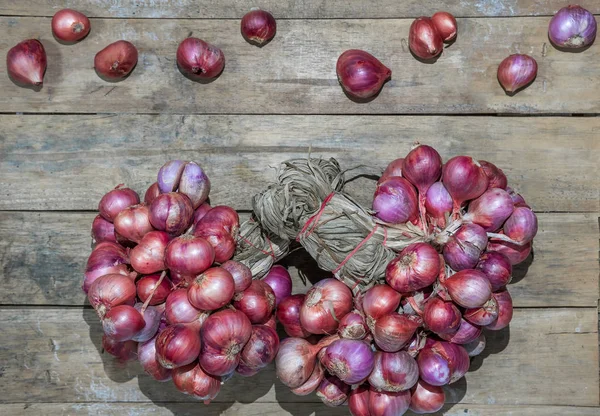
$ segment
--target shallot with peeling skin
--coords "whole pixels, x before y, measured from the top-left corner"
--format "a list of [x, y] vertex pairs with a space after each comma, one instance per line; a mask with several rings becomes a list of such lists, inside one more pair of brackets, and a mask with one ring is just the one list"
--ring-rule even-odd
[[499, 252], [505, 255], [513, 266], [518, 264], [524, 261], [529, 255], [531, 251], [531, 242], [520, 245], [511, 243], [506, 241], [491, 238], [488, 243], [487, 248], [488, 251], [494, 251]]
[[393, 176], [386, 179], [378, 184], [376, 188], [373, 200], [373, 211], [375, 211], [375, 216], [386, 223], [395, 224], [405, 223], [409, 221], [414, 221], [418, 216], [418, 198], [416, 190], [409, 181], [402, 177]]
[[379, 391], [395, 392], [407, 390], [414, 386], [418, 379], [419, 375], [418, 366], [416, 360], [405, 351], [390, 353], [379, 351], [375, 352], [375, 362], [374, 367], [368, 378], [368, 382], [373, 388]]
[[184, 169], [187, 162], [180, 160], [170, 160], [163, 165], [159, 170], [157, 177], [157, 185], [161, 193], [165, 193], [174, 192], [178, 189], [182, 174]]
[[498, 304], [498, 316], [496, 320], [490, 324], [486, 325], [485, 328], [492, 330], [500, 330], [508, 326], [512, 319], [513, 313], [513, 307], [512, 298], [507, 290], [505, 290], [491, 294], [496, 300]]
[[129, 188], [125, 188], [120, 185], [110, 191], [102, 197], [98, 205], [98, 210], [101, 216], [112, 223], [120, 212], [130, 206], [135, 205], [140, 203], [139, 195], [133, 190]]
[[150, 231], [144, 235], [138, 245], [133, 248], [130, 253], [131, 265], [136, 271], [142, 274], [152, 274], [166, 269], [165, 258], [165, 252], [170, 240], [168, 233], [160, 231]]
[[317, 283], [307, 292], [305, 300], [300, 310], [300, 320], [303, 327], [306, 331], [315, 334], [330, 334], [335, 332], [338, 328], [340, 319], [352, 310], [352, 293], [346, 285], [336, 279], [330, 278], [321, 280]]
[[548, 35], [553, 44], [559, 47], [574, 50], [584, 48], [594, 42], [597, 30], [597, 23], [593, 14], [579, 5], [569, 5], [559, 10], [552, 18], [549, 25]]
[[138, 49], [131, 43], [124, 40], [120, 40], [109, 45], [97, 53], [94, 60], [94, 66], [98, 74], [106, 78], [115, 80], [127, 77], [136, 66], [138, 59]]
[[141, 365], [146, 373], [156, 380], [162, 382], [171, 380], [171, 374], [172, 370], [162, 367], [156, 358], [156, 337], [155, 337], [145, 342], [138, 343], [137, 355]]
[[390, 79], [393, 72], [372, 55], [362, 50], [352, 49], [342, 53], [338, 59], [336, 66], [336, 71], [338, 80], [345, 92], [355, 99], [368, 99], [378, 94], [385, 82]]
[[187, 196], [176, 192], [162, 193], [154, 200], [150, 206], [150, 222], [156, 230], [164, 231], [172, 235], [178, 235], [184, 232], [190, 226], [194, 210], [191, 201]]
[[440, 235], [440, 239], [443, 244], [442, 252], [445, 261], [453, 270], [458, 271], [468, 269], [475, 267], [481, 254], [486, 248], [488, 241], [488, 237], [484, 229], [476, 224], [468, 223], [462, 225], [457, 231], [444, 242], [446, 236]]
[[180, 69], [183, 73], [194, 79], [200, 79], [205, 80], [215, 78], [223, 71], [225, 64], [225, 58], [223, 52], [217, 47], [200, 39], [191, 37], [181, 42], [177, 50], [177, 62]]
[[422, 414], [435, 413], [442, 409], [445, 402], [445, 394], [442, 387], [431, 385], [420, 379], [417, 384], [411, 389], [411, 400], [409, 408], [413, 413]]
[[382, 350], [388, 352], [394, 352], [398, 351], [408, 343], [417, 329], [422, 324], [422, 320], [419, 316], [401, 314], [394, 312], [377, 319], [375, 323], [372, 333], [376, 345]]
[[499, 312], [499, 307], [496, 299], [493, 295], [484, 305], [478, 308], [474, 308], [466, 309], [463, 314], [464, 319], [476, 325], [483, 326], [488, 325], [492, 323], [497, 319]]
[[96, 279], [92, 284], [88, 292], [88, 299], [91, 305], [96, 311], [101, 320], [103, 319], [107, 312], [113, 308], [120, 305], [128, 305], [133, 306], [135, 302], [136, 288], [132, 279], [128, 276], [117, 274], [107, 274]]
[[342, 318], [338, 329], [338, 333], [342, 338], [359, 340], [365, 338], [369, 331], [369, 329], [366, 323], [364, 316], [359, 312], [355, 310], [349, 313]]
[[447, 12], [441, 11], [435, 13], [431, 18], [433, 24], [439, 34], [442, 38], [444, 42], [449, 42], [453, 41], [456, 37], [457, 33], [457, 24], [456, 20], [453, 15]]
[[178, 192], [183, 194], [189, 197], [195, 210], [196, 209], [207, 200], [211, 187], [210, 180], [202, 168], [194, 162], [188, 162], [184, 167], [178, 185]]
[[175, 386], [179, 391], [192, 396], [200, 400], [204, 401], [205, 404], [209, 404], [211, 400], [215, 399], [220, 391], [222, 382], [221, 378], [210, 374], [206, 373], [198, 363], [194, 362], [188, 365], [177, 368], [173, 370], [172, 375], [173, 382]]
[[494, 188], [498, 188], [502, 189], [507, 190], [507, 178], [502, 170], [492, 163], [484, 160], [479, 160], [479, 163], [486, 174], [489, 180], [488, 189]]
[[528, 55], [520, 54], [513, 54], [503, 60], [498, 67], [497, 77], [499, 82], [506, 92], [510, 95], [515, 93], [533, 82], [537, 75], [537, 71], [538, 67], [535, 59]]
[[321, 399], [324, 404], [330, 407], [336, 407], [342, 405], [347, 400], [350, 390], [350, 386], [334, 376], [326, 375], [317, 389], [316, 395]]
[[31, 39], [20, 42], [10, 49], [7, 54], [7, 71], [12, 79], [24, 85], [39, 86], [43, 84], [43, 80], [47, 65], [47, 58], [45, 50], [41, 42], [36, 39]]
[[241, 21], [241, 32], [244, 38], [249, 42], [258, 46], [262, 46], [272, 40], [276, 33], [276, 21], [271, 13], [259, 9], [255, 9], [244, 15]]
[[317, 362], [311, 375], [306, 382], [305, 382], [299, 387], [292, 389], [291, 388], [291, 392], [297, 395], [301, 396], [305, 396], [315, 391], [321, 383], [325, 375], [325, 371], [322, 365], [318, 362]]
[[417, 291], [433, 284], [438, 276], [440, 267], [440, 258], [438, 253], [434, 247], [427, 243], [415, 243], [408, 246], [393, 260], [388, 265], [386, 269], [386, 282], [395, 290], [402, 293]]

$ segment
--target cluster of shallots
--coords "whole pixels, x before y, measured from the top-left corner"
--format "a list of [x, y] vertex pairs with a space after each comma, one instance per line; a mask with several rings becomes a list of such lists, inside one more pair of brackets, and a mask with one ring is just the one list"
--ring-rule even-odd
[[[432, 413], [441, 409], [445, 400], [443, 386], [460, 380], [469, 369], [470, 358], [481, 353], [485, 346], [484, 329], [497, 330], [505, 328], [512, 318], [512, 300], [506, 288], [511, 279], [513, 266], [523, 261], [530, 254], [532, 240], [537, 231], [537, 218], [522, 197], [507, 187], [507, 178], [501, 170], [491, 163], [464, 156], [455, 157], [444, 163], [435, 148], [419, 144], [404, 158], [393, 161], [379, 180], [373, 202], [373, 210], [377, 220], [390, 226], [409, 222], [423, 229], [424, 241], [408, 245], [387, 266], [384, 282], [354, 296], [349, 287], [334, 279], [321, 280], [304, 295], [293, 295], [282, 302], [277, 309], [277, 317], [290, 337], [283, 341], [276, 359], [277, 375], [294, 393], [302, 395], [315, 391], [325, 404], [335, 406], [347, 401], [353, 416], [401, 415], [410, 408], [415, 413]], [[313, 344], [305, 339], [312, 334], [328, 335]]]
[[142, 203], [137, 193], [129, 188], [119, 187], [107, 193], [99, 203], [100, 214], [93, 220], [92, 235], [96, 245], [87, 262], [83, 290], [103, 323], [103, 349], [123, 361], [138, 359], [146, 372], [158, 381], [172, 380], [179, 391], [208, 402], [216, 397], [223, 382], [236, 372], [244, 376], [253, 376], [274, 359], [279, 347], [279, 339], [275, 329], [275, 307], [278, 302], [291, 294], [291, 279], [285, 268], [275, 265], [263, 280], [253, 280], [251, 271], [247, 266], [231, 259], [235, 251], [239, 225], [238, 213], [228, 206], [211, 207], [207, 202], [211, 182], [197, 163], [175, 160], [167, 163], [159, 170], [157, 182], [150, 186]]

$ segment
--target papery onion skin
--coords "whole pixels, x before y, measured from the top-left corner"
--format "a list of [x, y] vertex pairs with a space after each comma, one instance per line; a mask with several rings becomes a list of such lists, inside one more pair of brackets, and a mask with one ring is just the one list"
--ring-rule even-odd
[[398, 176], [402, 177], [402, 170], [404, 159], [405, 158], [398, 158], [389, 163], [388, 165], [382, 174], [378, 182], [380, 182], [391, 176]]
[[256, 325], [252, 327], [252, 335], [240, 353], [240, 365], [250, 370], [258, 371], [272, 362], [275, 358], [279, 348], [280, 340], [275, 330], [265, 325]]
[[569, 5], [559, 10], [552, 18], [549, 25], [548, 35], [553, 44], [559, 47], [570, 49], [578, 49], [583, 48], [593, 43], [595, 39], [597, 30], [597, 25], [594, 15], [587, 10], [577, 5]]
[[317, 389], [316, 395], [319, 397], [324, 404], [330, 407], [336, 407], [342, 405], [347, 400], [350, 390], [350, 386], [346, 384], [335, 376], [326, 375]]
[[167, 246], [165, 252], [165, 264], [172, 272], [188, 276], [194, 276], [204, 272], [212, 265], [215, 259], [215, 251], [208, 241], [200, 237], [196, 237], [191, 235], [182, 235], [171, 240]]
[[262, 281], [258, 280], [253, 280], [250, 286], [244, 291], [235, 295], [233, 298], [233, 306], [237, 309], [245, 313], [253, 324], [261, 324], [266, 322], [271, 316], [275, 307], [275, 295], [271, 287]]
[[317, 362], [311, 375], [306, 382], [305, 382], [299, 387], [292, 389], [291, 388], [291, 392], [299, 396], [305, 396], [315, 391], [318, 387], [323, 379], [325, 375], [325, 371], [322, 365], [318, 362]]
[[62, 9], [53, 16], [51, 24], [53, 33], [56, 38], [65, 42], [76, 42], [86, 37], [89, 33], [91, 27], [89, 19], [83, 14], [75, 10], [69, 9]]
[[373, 200], [373, 209], [377, 218], [387, 223], [394, 224], [400, 224], [415, 220], [418, 215], [418, 198], [416, 190], [410, 182], [401, 177], [389, 177], [377, 185]]
[[184, 393], [203, 401], [206, 405], [217, 396], [220, 391], [222, 382], [220, 377], [213, 376], [205, 372], [198, 363], [194, 362], [187, 365], [174, 369], [172, 373], [173, 383], [178, 390]]
[[369, 329], [366, 323], [364, 316], [359, 312], [355, 310], [347, 314], [340, 320], [340, 324], [338, 330], [339, 335], [343, 338], [350, 339], [359, 340], [365, 338], [369, 331]]
[[94, 67], [99, 74], [110, 79], [118, 79], [123, 78], [129, 75], [136, 65], [138, 60], [138, 53], [137, 49], [131, 42], [120, 40], [109, 45], [97, 53], [94, 60]]
[[234, 238], [224, 229], [215, 225], [209, 225], [205, 226], [200, 226], [196, 228], [193, 235], [204, 239], [213, 247], [214, 257], [214, 261], [218, 263], [223, 263], [231, 259], [235, 253], [236, 245]]
[[482, 331], [481, 327], [472, 324], [468, 321], [463, 318], [460, 322], [459, 330], [452, 334], [440, 334], [440, 337], [445, 340], [451, 342], [455, 344], [466, 344], [473, 341], [478, 338]]
[[233, 260], [229, 260], [219, 266], [228, 271], [232, 276], [234, 280], [235, 288], [235, 293], [239, 293], [242, 292], [248, 288], [252, 282], [252, 273], [249, 267], [241, 263]]
[[478, 355], [482, 353], [485, 348], [486, 344], [486, 338], [484, 334], [482, 333], [477, 339], [467, 344], [463, 345], [469, 356], [469, 357], [473, 357]]
[[151, 231], [144, 235], [138, 245], [133, 248], [130, 253], [131, 266], [138, 272], [144, 274], [152, 274], [166, 269], [165, 258], [165, 252], [170, 240], [168, 233], [160, 231]]
[[536, 60], [529, 55], [521, 54], [513, 54], [504, 59], [500, 64], [498, 68], [497, 75], [498, 81], [507, 93], [512, 94], [525, 87], [531, 83], [536, 78], [538, 68]]
[[411, 400], [409, 408], [412, 412], [419, 414], [426, 414], [438, 412], [443, 406], [445, 402], [445, 395], [444, 390], [440, 387], [431, 385], [420, 379], [417, 384], [411, 389]]
[[424, 60], [428, 60], [440, 55], [443, 50], [443, 39], [437, 30], [435, 25], [431, 19], [423, 16], [414, 20], [409, 29], [409, 46], [411, 51], [418, 57]]
[[491, 285], [489, 281], [482, 272], [472, 269], [467, 269], [458, 272], [447, 278], [443, 284], [454, 302], [465, 308], [477, 308], [482, 306], [491, 298]]
[[240, 361], [240, 353], [252, 335], [252, 326], [250, 321], [244, 313], [238, 310], [224, 309], [213, 314], [207, 319], [202, 327], [201, 333], [202, 345], [201, 354], [199, 360], [201, 366], [207, 373], [218, 376], [224, 376], [235, 370]]
[[292, 337], [284, 339], [280, 344], [279, 350], [275, 360], [276, 370], [276, 375], [284, 385], [292, 389], [302, 386], [309, 378], [313, 372], [316, 361], [316, 353], [318, 352], [306, 339]]
[[477, 161], [467, 156], [457, 156], [447, 161], [443, 167], [442, 178], [442, 182], [454, 201], [454, 210], [457, 212], [464, 202], [478, 197], [485, 192], [488, 187], [489, 181], [486, 174]]
[[181, 42], [177, 50], [177, 62], [180, 69], [183, 73], [193, 78], [200, 79], [209, 79], [217, 77], [223, 71], [225, 64], [225, 58], [223, 52], [215, 46], [197, 38], [190, 37]]
[[292, 295], [283, 300], [277, 307], [276, 314], [278, 320], [283, 326], [286, 333], [291, 337], [306, 338], [311, 334], [303, 328], [300, 322], [300, 310], [305, 298], [305, 294], [295, 294], [297, 295]]
[[111, 338], [105, 334], [103, 334], [102, 339], [102, 347], [104, 351], [117, 358], [120, 363], [135, 360], [138, 356], [137, 351], [138, 347], [138, 343], [134, 341], [130, 340], [121, 342], [115, 340]]
[[487, 250], [492, 251], [499, 252], [505, 255], [513, 266], [518, 264], [526, 260], [529, 255], [531, 251], [531, 242], [527, 243], [523, 245], [518, 245], [510, 243], [505, 241], [499, 240], [492, 238], [488, 243]]
[[171, 370], [165, 368], [160, 365], [156, 358], [156, 337], [155, 337], [145, 342], [141, 342], [138, 344], [137, 355], [141, 365], [146, 373], [156, 380], [162, 382], [171, 380]]
[[485, 249], [488, 242], [487, 234], [483, 228], [477, 224], [467, 223], [461, 226], [449, 239], [444, 245], [442, 250], [445, 262], [454, 270], [457, 271], [474, 268], [476, 265], [481, 254]]
[[335, 332], [339, 325], [339, 320], [352, 310], [352, 293], [346, 285], [335, 279], [329, 277], [318, 282], [307, 292], [305, 300], [300, 310], [300, 318], [301, 324], [306, 331], [315, 334], [330, 334]]
[[463, 314], [463, 318], [475, 325], [483, 326], [488, 325], [492, 323], [497, 319], [499, 312], [499, 306], [494, 296], [492, 296], [482, 307], [478, 308], [466, 309]]
[[24, 85], [29, 85], [38, 86], [42, 85], [47, 66], [47, 58], [45, 50], [41, 42], [36, 39], [31, 39], [20, 42], [10, 49], [7, 54], [7, 71], [12, 79]]
[[165, 311], [165, 316], [169, 324], [184, 324], [198, 331], [199, 331], [211, 312], [198, 310], [189, 302], [187, 289], [182, 289], [175, 290], [169, 294], [166, 300]]
[[370, 416], [401, 416], [408, 410], [410, 402], [410, 391], [392, 392], [379, 392], [371, 387], [369, 395], [369, 408]]
[[453, 15], [447, 12], [440, 11], [435, 13], [431, 18], [433, 24], [439, 34], [442, 38], [444, 42], [449, 42], [453, 41], [456, 37], [457, 33], [457, 24], [456, 20]]
[[402, 170], [403, 177], [405, 178], [417, 188], [420, 194], [425, 195], [430, 186], [440, 178], [442, 170], [442, 160], [440, 155], [433, 147], [426, 145], [419, 145], [410, 151], [404, 159]]
[[234, 296], [234, 283], [233, 278], [228, 271], [219, 267], [214, 267], [205, 271], [193, 280], [188, 289], [188, 298], [191, 304], [198, 309], [203, 310], [210, 311], [218, 309], [228, 304]]
[[105, 241], [116, 243], [116, 239], [114, 229], [114, 224], [105, 219], [101, 215], [97, 215], [94, 219], [92, 224], [91, 233], [92, 241], [94, 244], [99, 243]]
[[158, 362], [164, 367], [168, 369], [172, 369], [190, 364], [196, 360], [200, 352], [201, 344], [200, 336], [197, 331], [183, 324], [176, 324], [168, 327], [157, 335], [156, 340], [156, 354]]
[[421, 350], [417, 358], [420, 378], [429, 384], [436, 386], [442, 386], [446, 385], [450, 382], [451, 372], [448, 361], [440, 354], [430, 348], [426, 348]]
[[88, 291], [88, 299], [91, 305], [96, 311], [101, 320], [111, 308], [121, 305], [128, 305], [132, 306], [135, 303], [136, 289], [134, 282], [130, 277], [118, 274], [107, 274], [96, 279]]
[[139, 244], [144, 236], [148, 233], [154, 230], [150, 221], [150, 212], [148, 206], [144, 204], [138, 204], [125, 208], [118, 214], [114, 220], [114, 225], [116, 233], [129, 241], [131, 241]]
[[196, 209], [207, 200], [211, 187], [210, 180], [202, 168], [194, 162], [188, 162], [183, 169], [179, 183], [178, 192], [184, 194], [190, 198], [190, 199], [195, 210]]
[[369, 375], [373, 369], [374, 365], [374, 355], [369, 344], [361, 340], [341, 339], [332, 343], [326, 348], [323, 356], [320, 361], [330, 374], [334, 375], [347, 384], [357, 384], [363, 382]]
[[505, 290], [491, 294], [496, 300], [498, 304], [499, 313], [498, 317], [495, 321], [490, 324], [484, 327], [491, 330], [499, 330], [503, 329], [508, 326], [512, 319], [513, 313], [513, 305], [511, 296], [507, 290]]
[[143, 312], [143, 303], [139, 302], [134, 305], [134, 307], [142, 316], [144, 320], [145, 324], [142, 330], [138, 331], [132, 338], [134, 341], [141, 342], [145, 342], [153, 338], [157, 334], [161, 319], [162, 315], [162, 311], [157, 308], [153, 306], [148, 306]]
[[417, 291], [433, 284], [438, 276], [440, 267], [440, 260], [439, 255], [435, 248], [427, 243], [415, 243], [408, 246], [394, 259], [390, 262], [386, 268], [386, 282], [395, 290], [402, 293]]
[[252, 10], [243, 16], [241, 23], [241, 32], [243, 36], [249, 43], [261, 46], [272, 40], [276, 33], [276, 21], [271, 13], [263, 10]]
[[205, 215], [198, 223], [195, 229], [195, 231], [204, 227], [211, 228], [217, 227], [223, 229], [230, 234], [233, 239], [237, 238], [239, 230], [239, 216], [233, 208], [223, 205], [213, 207], [209, 212], [208, 211]]
[[506, 190], [508, 183], [506, 175], [504, 174], [502, 170], [492, 163], [484, 160], [479, 160], [480, 165], [486, 174], [489, 180], [488, 189], [494, 188], [498, 188]]
[[101, 199], [98, 206], [98, 210], [101, 216], [112, 223], [114, 220], [121, 211], [130, 206], [139, 204], [140, 200], [138, 194], [133, 190], [129, 188], [123, 188], [119, 186], [105, 194]]
[[144, 196], [144, 202], [148, 205], [150, 205], [159, 194], [161, 193], [158, 185], [158, 182], [155, 182], [148, 188]]
[[348, 403], [350, 412], [352, 416], [370, 416], [369, 405], [369, 386], [365, 384], [366, 385], [361, 385], [356, 388], [351, 390], [348, 397]]
[[379, 93], [384, 83], [391, 78], [392, 71], [384, 65], [376, 58], [372, 55], [362, 50], [352, 49], [342, 53], [338, 59], [336, 66], [336, 71], [338, 80], [345, 92], [351, 96], [358, 99], [367, 99], [372, 97]]
[[517, 207], [512, 214], [506, 221], [503, 227], [504, 234], [516, 242], [523, 244], [531, 242], [537, 233], [538, 228], [537, 217], [530, 208], [524, 207]]
[[415, 359], [405, 351], [401, 351], [394, 353], [390, 353], [378, 351], [375, 354], [375, 364], [373, 370], [369, 376], [368, 381], [372, 388], [379, 391], [395, 392], [407, 390], [415, 385], [419, 377], [418, 365]]
[[490, 251], [482, 254], [478, 263], [476, 269], [484, 273], [490, 282], [493, 291], [496, 291], [507, 285], [512, 280], [512, 266], [509, 259], [503, 253]]
[[437, 297], [430, 297], [425, 305], [423, 316], [423, 320], [427, 328], [438, 335], [447, 334], [454, 334], [459, 329], [461, 322], [461, 314], [457, 307], [450, 301], [445, 301], [436, 296]]
[[286, 268], [280, 265], [274, 265], [271, 269], [266, 276], [262, 278], [262, 281], [269, 285], [272, 289], [275, 295], [276, 299], [276, 307], [284, 299], [291, 295], [292, 289], [292, 280], [290, 275]]
[[409, 342], [416, 330], [422, 323], [421, 317], [402, 315], [394, 312], [377, 319], [372, 332], [375, 342], [380, 349], [386, 352], [394, 352], [398, 351]]
[[470, 362], [468, 354], [464, 347], [450, 342], [436, 341], [432, 343], [430, 348], [435, 351], [436, 351], [448, 361], [451, 372], [451, 375], [449, 383], [453, 383], [457, 381], [465, 375], [469, 368]]
[[135, 335], [145, 327], [145, 321], [141, 314], [131, 306], [127, 305], [119, 305], [110, 309], [105, 315], [102, 320], [103, 328], [105, 334], [116, 341], [123, 342], [123, 341], [132, 340]]
[[511, 215], [514, 209], [514, 205], [511, 197], [505, 190], [498, 188], [490, 188], [479, 197], [469, 203], [467, 214], [462, 219], [472, 222], [481, 226], [486, 232], [493, 232], [501, 228], [504, 223]]
[[175, 159], [167, 162], [160, 168], [157, 177], [157, 182], [160, 193], [165, 193], [174, 192], [178, 189], [182, 174], [187, 162], [181, 160]]
[[194, 212], [190, 199], [185, 195], [174, 192], [160, 194], [150, 205], [150, 222], [156, 230], [164, 231], [172, 235], [178, 235], [184, 232], [191, 223]]
[[114, 274], [129, 275], [129, 267], [128, 269], [129, 258], [125, 249], [118, 244], [106, 241], [98, 244], [91, 253], [87, 261], [84, 276], [84, 281], [82, 287], [85, 293], [88, 293], [91, 286], [98, 278], [107, 274]]

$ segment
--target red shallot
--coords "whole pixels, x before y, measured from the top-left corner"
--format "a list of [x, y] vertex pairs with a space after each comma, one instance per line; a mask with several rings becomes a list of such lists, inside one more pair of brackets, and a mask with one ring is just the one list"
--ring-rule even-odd
[[209, 79], [217, 77], [223, 70], [225, 63], [225, 58], [223, 52], [217, 47], [197, 38], [190, 37], [181, 42], [177, 50], [177, 62], [180, 69], [183, 73], [194, 79]]
[[373, 389], [378, 391], [395, 392], [407, 390], [415, 385], [419, 377], [419, 372], [417, 363], [415, 359], [405, 351], [390, 353], [379, 351], [375, 352], [375, 362], [373, 370], [368, 378], [369, 383]]
[[233, 306], [237, 309], [245, 313], [253, 324], [262, 324], [269, 320], [275, 308], [275, 295], [271, 287], [261, 280], [253, 280], [250, 286], [244, 291], [233, 296]]
[[194, 279], [189, 286], [188, 291], [188, 299], [193, 306], [201, 310], [211, 311], [216, 310], [228, 304], [234, 296], [234, 282], [231, 274], [227, 271], [219, 267], [213, 267], [205, 271]]
[[241, 32], [244, 38], [249, 42], [258, 46], [262, 46], [271, 40], [272, 40], [276, 33], [276, 21], [271, 13], [258, 9], [254, 9], [244, 15], [241, 21]]
[[439, 34], [442, 38], [444, 42], [449, 42], [453, 41], [456, 37], [457, 33], [457, 24], [456, 20], [453, 15], [447, 12], [440, 11], [435, 13], [431, 18], [433, 24]]
[[292, 280], [290, 275], [286, 268], [280, 265], [274, 265], [263, 279], [261, 280], [271, 287], [275, 295], [276, 301], [276, 307], [284, 299], [291, 295], [292, 289]]
[[431, 18], [425, 17], [419, 17], [412, 22], [409, 31], [409, 46], [411, 51], [419, 58], [426, 60], [432, 59], [441, 54], [443, 50], [443, 39]]
[[157, 335], [156, 340], [156, 356], [159, 364], [168, 369], [172, 369], [184, 366], [195, 361], [200, 353], [201, 341], [197, 330], [183, 324], [176, 324], [168, 327]]
[[352, 49], [342, 53], [338, 59], [336, 66], [336, 71], [338, 80], [345, 92], [352, 97], [358, 99], [368, 99], [377, 95], [386, 81], [391, 78], [392, 71], [384, 65], [376, 58], [372, 55], [362, 50]]
[[97, 72], [102, 76], [109, 79], [120, 79], [129, 75], [136, 65], [138, 60], [138, 51], [134, 45], [128, 41], [120, 40], [109, 45], [97, 53], [94, 60], [94, 66]]
[[497, 76], [499, 82], [506, 92], [511, 95], [530, 84], [536, 77], [538, 68], [536, 60], [529, 55], [521, 54], [513, 54], [504, 59], [498, 67]]
[[414, 243], [405, 248], [396, 258], [389, 263], [386, 269], [386, 281], [395, 290], [402, 293], [410, 292], [422, 289], [433, 284], [438, 276], [440, 268], [440, 258], [438, 253], [434, 247], [427, 243]]
[[134, 190], [118, 186], [106, 194], [102, 197], [99, 203], [98, 208], [100, 215], [112, 223], [119, 213], [126, 208], [133, 205], [139, 204], [140, 200], [138, 195]]
[[53, 16], [51, 24], [53, 33], [56, 38], [65, 42], [76, 42], [86, 37], [90, 30], [90, 21], [85, 15], [77, 11], [70, 9], [62, 9]]
[[300, 310], [305, 298], [305, 294], [296, 294], [288, 297], [281, 301], [281, 303], [277, 306], [276, 315], [277, 319], [283, 326], [286, 333], [291, 337], [306, 338], [311, 334], [303, 328], [300, 322]]
[[130, 258], [132, 267], [138, 272], [144, 274], [152, 274], [166, 269], [165, 260], [165, 252], [170, 239], [167, 233], [160, 231], [150, 231], [142, 237], [141, 241], [130, 251]]
[[20, 42], [10, 49], [7, 54], [7, 72], [13, 80], [25, 85], [39, 86], [43, 84], [43, 80], [47, 65], [47, 58], [45, 50], [41, 42], [36, 39], [31, 39]]
[[303, 328], [307, 331], [314, 334], [327, 334], [334, 333], [338, 328], [340, 319], [352, 310], [352, 293], [348, 287], [344, 283], [332, 278], [327, 278], [318, 282], [307, 292], [305, 300], [300, 311], [300, 320]]

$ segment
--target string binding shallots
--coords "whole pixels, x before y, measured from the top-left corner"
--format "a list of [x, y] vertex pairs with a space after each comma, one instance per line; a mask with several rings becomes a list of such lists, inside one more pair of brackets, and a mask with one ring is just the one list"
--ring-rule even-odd
[[[302, 158], [283, 161], [278, 170], [276, 182], [253, 198], [254, 217], [248, 221], [260, 224], [263, 234], [275, 237], [283, 254], [282, 244], [298, 241], [317, 262], [319, 267], [332, 273], [357, 293], [385, 280], [386, 265], [406, 246], [425, 239], [423, 230], [413, 224], [391, 225], [381, 222], [343, 191], [345, 182], [344, 173], [335, 159]], [[262, 238], [252, 256], [246, 254], [247, 247], [241, 246], [236, 255], [236, 259], [243, 262], [252, 269], [265, 269], [256, 265], [264, 261], [270, 249], [267, 239]], [[241, 229], [241, 238], [249, 238]]]

